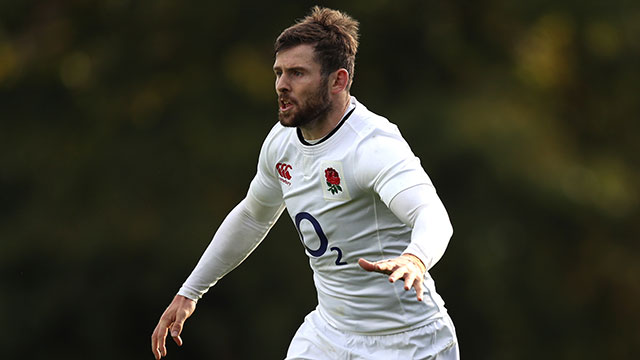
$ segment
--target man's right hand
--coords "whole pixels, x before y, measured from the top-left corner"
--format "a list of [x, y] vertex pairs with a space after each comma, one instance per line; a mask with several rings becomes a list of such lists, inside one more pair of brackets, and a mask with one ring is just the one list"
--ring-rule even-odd
[[167, 355], [166, 344], [166, 339], [169, 329], [172, 337], [178, 346], [182, 346], [182, 340], [180, 337], [185, 320], [190, 317], [195, 310], [196, 306], [195, 301], [180, 295], [176, 295], [171, 303], [163, 313], [151, 337], [151, 348], [156, 360], [158, 360]]

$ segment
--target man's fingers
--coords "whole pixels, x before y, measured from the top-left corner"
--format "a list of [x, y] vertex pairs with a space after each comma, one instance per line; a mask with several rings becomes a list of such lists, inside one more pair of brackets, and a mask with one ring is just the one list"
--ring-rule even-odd
[[406, 266], [401, 266], [394, 270], [389, 277], [389, 282], [394, 282], [402, 278], [406, 278], [407, 274], [409, 274], [409, 272]]
[[376, 269], [376, 264], [375, 262], [371, 262], [363, 258], [359, 258], [358, 263], [364, 270], [372, 272], [373, 271], [378, 271], [377, 267]]
[[378, 271], [386, 274], [390, 274], [398, 268], [398, 265], [396, 261], [391, 260], [387, 260], [385, 261], [381, 261], [376, 263], [377, 272]]
[[394, 259], [371, 262], [363, 258], [358, 259], [359, 264], [365, 271], [373, 271], [385, 274], [389, 274], [389, 281], [392, 283], [400, 279], [404, 279], [404, 289], [409, 290], [413, 287], [415, 290], [418, 301], [422, 301], [424, 291], [422, 282], [424, 274], [424, 269], [406, 256], [402, 256]]
[[178, 346], [182, 346], [183, 342], [180, 336], [185, 320], [194, 312], [196, 305], [196, 301], [192, 300], [180, 295], [176, 295], [171, 303], [161, 317], [152, 335], [152, 351], [156, 360], [158, 360], [167, 355], [166, 340], [169, 330], [173, 339]]
[[157, 332], [157, 326], [151, 337], [151, 345], [152, 353], [153, 353], [156, 360], [160, 359], [160, 354], [158, 349]]
[[166, 356], [166, 348], [165, 344], [168, 328], [160, 323], [156, 328], [152, 336], [152, 351], [156, 359], [158, 360], [164, 356]]
[[416, 278], [414, 287], [416, 292], [417, 299], [418, 301], [422, 301], [423, 299], [423, 283], [421, 278]]
[[393, 263], [389, 261], [385, 261], [371, 262], [363, 258], [358, 259], [358, 263], [364, 270], [372, 272], [378, 272], [388, 274], [390, 274], [394, 267]]
[[417, 276], [416, 275], [414, 272], [407, 271], [404, 276], [405, 283], [404, 285], [404, 289], [406, 290], [410, 290], [412, 286], [413, 287]]
[[372, 272], [377, 272], [385, 274], [392, 274], [399, 266], [396, 260], [384, 260], [375, 262], [371, 262], [365, 259], [361, 258], [358, 261], [359, 264], [364, 270]]
[[183, 342], [180, 336], [182, 332], [184, 324], [187, 319], [193, 312], [195, 308], [195, 302], [192, 300], [186, 299], [188, 300], [182, 300], [182, 305], [179, 310], [176, 311], [176, 318], [170, 328], [171, 335], [174, 341], [178, 346], [182, 346]]
[[177, 321], [172, 325], [171, 330], [171, 335], [174, 341], [178, 346], [182, 346], [183, 343], [181, 338], [180, 335], [181, 334], [185, 318], [181, 320], [183, 321]]
[[159, 348], [161, 356], [162, 357], [166, 356], [167, 355], [166, 340], [168, 329], [169, 328], [166, 328], [161, 331], [161, 336], [159, 342]]

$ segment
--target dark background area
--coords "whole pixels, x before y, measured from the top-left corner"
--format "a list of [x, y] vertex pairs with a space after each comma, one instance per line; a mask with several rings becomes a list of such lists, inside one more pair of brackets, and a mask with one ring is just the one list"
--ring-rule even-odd
[[[224, 216], [245, 194], [254, 173], [261, 142], [277, 119], [272, 69], [272, 42], [282, 30], [306, 14], [314, 3], [303, 1], [245, 2], [104, 0], [4, 1], [0, 1], [0, 354], [2, 359], [151, 359], [150, 337], [157, 320], [199, 258]], [[636, 1], [414, 1], [358, 0], [319, 3], [346, 11], [361, 22], [361, 41], [352, 93], [369, 108], [397, 124], [433, 180], [456, 229], [446, 254], [431, 272], [457, 327], [463, 359], [634, 359], [640, 351], [640, 250], [640, 212], [638, 188], [640, 181], [640, 4]], [[207, 293], [183, 331], [184, 348], [169, 344], [169, 359], [283, 359], [292, 334], [317, 302], [307, 259], [286, 213], [254, 255]]]

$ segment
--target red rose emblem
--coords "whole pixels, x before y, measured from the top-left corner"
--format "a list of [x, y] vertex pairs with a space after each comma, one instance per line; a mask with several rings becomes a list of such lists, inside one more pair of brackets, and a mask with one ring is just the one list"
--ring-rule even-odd
[[335, 169], [331, 168], [329, 168], [325, 170], [325, 176], [328, 183], [332, 185], [339, 185], [340, 183], [340, 178], [338, 173]]
[[340, 186], [340, 178], [338, 173], [335, 169], [331, 168], [326, 168], [325, 173], [326, 182], [328, 186], [328, 191], [330, 191], [334, 195], [343, 190]]

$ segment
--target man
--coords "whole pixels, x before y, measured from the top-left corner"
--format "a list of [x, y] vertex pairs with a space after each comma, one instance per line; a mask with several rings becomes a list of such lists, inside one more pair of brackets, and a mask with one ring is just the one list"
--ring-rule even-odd
[[453, 231], [448, 216], [430, 180], [395, 125], [370, 111], [350, 94], [358, 42], [358, 22], [339, 11], [316, 7], [305, 19], [283, 31], [276, 41], [274, 69], [279, 107], [279, 121], [267, 136], [259, 156], [257, 173], [250, 186], [247, 196], [232, 210], [223, 222], [199, 262], [161, 318], [152, 336], [152, 350], [157, 360], [166, 355], [165, 343], [168, 330], [178, 346], [183, 344], [180, 335], [184, 322], [195, 310], [197, 300], [215, 283], [244, 260], [261, 241], [286, 207], [298, 231], [313, 270], [319, 306], [307, 316], [291, 342], [286, 359], [459, 359], [459, 352], [454, 327], [427, 271], [441, 258]]

